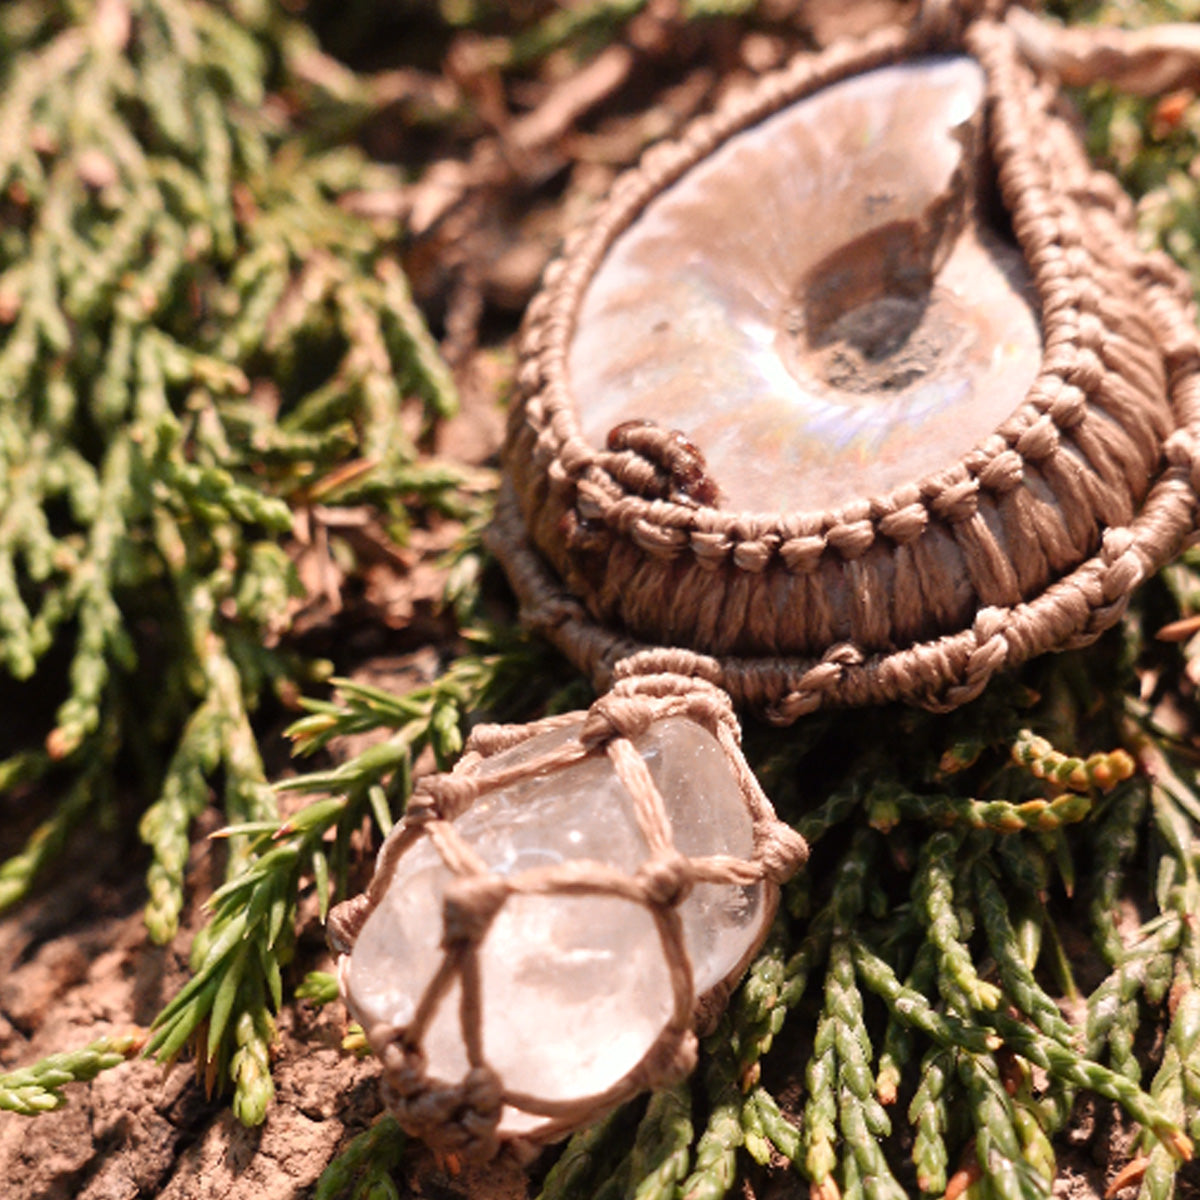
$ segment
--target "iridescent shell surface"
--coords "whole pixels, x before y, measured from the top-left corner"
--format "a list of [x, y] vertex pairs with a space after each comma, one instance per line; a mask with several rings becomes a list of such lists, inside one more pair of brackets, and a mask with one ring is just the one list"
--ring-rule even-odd
[[985, 83], [981, 68], [970, 58], [942, 58], [884, 68], [827, 87], [731, 139], [653, 200], [611, 247], [587, 289], [569, 353], [568, 370], [583, 435], [599, 449], [613, 425], [642, 418], [682, 432], [701, 449], [724, 508], [762, 512], [824, 509], [895, 488], [947, 466], [983, 440], [1020, 404], [1039, 369], [1042, 337], [1022, 258], [984, 221], [975, 164], [980, 158]]

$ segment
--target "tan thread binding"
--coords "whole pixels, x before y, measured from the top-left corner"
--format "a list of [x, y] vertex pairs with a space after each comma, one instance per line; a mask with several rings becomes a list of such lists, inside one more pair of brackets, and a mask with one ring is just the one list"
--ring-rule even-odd
[[[586, 713], [572, 713], [521, 726], [479, 727], [455, 771], [420, 781], [406, 815], [381, 848], [375, 875], [366, 894], [335, 909], [329, 923], [339, 950], [339, 984], [350, 1011], [359, 1019], [349, 973], [349, 954], [361, 928], [389, 888], [401, 856], [423, 837], [430, 839], [456, 879], [446, 890], [442, 963], [420, 999], [411, 1022], [403, 1029], [364, 1023], [368, 1042], [383, 1064], [383, 1095], [402, 1127], [440, 1149], [478, 1160], [493, 1157], [502, 1143], [496, 1129], [505, 1105], [546, 1118], [533, 1132], [508, 1140], [527, 1146], [554, 1140], [642, 1091], [682, 1077], [695, 1065], [697, 1025], [703, 1030], [723, 1008], [729, 992], [757, 947], [752, 947], [726, 980], [698, 999], [677, 907], [697, 883], [764, 885], [761, 931], [765, 933], [778, 900], [778, 888], [808, 857], [805, 840], [778, 819], [740, 752], [740, 731], [727, 695], [702, 681], [659, 675], [627, 680], [596, 701]], [[482, 1040], [483, 997], [478, 949], [496, 915], [510, 895], [613, 895], [647, 907], [656, 921], [674, 997], [671, 1016], [650, 1050], [630, 1072], [601, 1094], [559, 1102], [510, 1090], [488, 1064]], [[593, 861], [577, 860], [506, 876], [493, 874], [458, 833], [453, 821], [481, 796], [604, 754], [633, 801], [637, 822], [651, 853], [634, 875]], [[687, 717], [717, 738], [732, 769], [753, 827], [753, 854], [748, 860], [728, 855], [689, 858], [677, 852], [663, 800], [633, 742], [653, 724], [670, 717]], [[461, 1081], [428, 1078], [421, 1046], [423, 1036], [455, 981], [461, 982], [460, 1018], [470, 1069]], [[505, 769], [479, 774], [479, 764], [542, 733], [582, 722], [578, 735], [555, 748]]]
[[[1119, 619], [1133, 587], [1174, 555], [1194, 526], [1198, 483], [1196, 448], [1200, 417], [1200, 348], [1187, 279], [1165, 256], [1137, 251], [1129, 199], [1110, 176], [1092, 169], [1056, 96], [1054, 79], [1036, 73], [1019, 51], [1031, 38], [991, 15], [969, 20], [960, 5], [927, 6], [912, 31], [892, 30], [800, 60], [762, 81], [750, 95], [693, 125], [680, 141], [651, 149], [639, 167], [620, 179], [597, 219], [571, 237], [528, 312], [505, 461], [508, 477], [490, 544], [508, 572], [526, 617], [599, 683], [644, 671], [678, 670], [710, 680], [782, 723], [827, 704], [861, 704], [905, 698], [939, 710], [976, 697], [994, 673], [1049, 650], [1086, 643]], [[932, 49], [965, 49], [980, 61], [988, 80], [989, 140], [1000, 192], [1032, 274], [1041, 308], [1044, 363], [1029, 393], [990, 437], [940, 473], [833, 510], [761, 516], [711, 508], [701, 465], [679, 454], [677, 434], [647, 426], [599, 451], [581, 439], [565, 366], [582, 294], [610, 245], [650, 199], [733, 134], [831, 82]]]

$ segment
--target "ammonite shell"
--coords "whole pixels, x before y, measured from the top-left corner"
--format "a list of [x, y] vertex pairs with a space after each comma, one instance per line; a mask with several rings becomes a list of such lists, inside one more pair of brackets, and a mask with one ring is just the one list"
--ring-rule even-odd
[[618, 184], [597, 218], [573, 237], [529, 309], [495, 544], [531, 619], [603, 684], [611, 674], [663, 667], [702, 674], [783, 721], [820, 705], [908, 698], [937, 707], [962, 703], [994, 673], [1031, 655], [1091, 638], [1117, 619], [1135, 583], [1172, 555], [1193, 523], [1192, 449], [1198, 420], [1197, 339], [1184, 279], [1165, 259], [1136, 250], [1129, 201], [1111, 178], [1092, 170], [1051, 89], [1035, 77], [1005, 24], [980, 20], [966, 30], [964, 56], [939, 57], [899, 30], [800, 61], [674, 144], [658, 148]]
[[892, 490], [958, 459], [1005, 420], [1037, 376], [1042, 348], [1028, 273], [1019, 254], [976, 218], [975, 188], [984, 95], [984, 73], [972, 59], [955, 57], [884, 68], [834, 84], [731, 139], [653, 201], [612, 245], [585, 291], [566, 362], [582, 435], [599, 451], [612, 427], [641, 417], [680, 431], [701, 450], [723, 508], [764, 512], [826, 508]]

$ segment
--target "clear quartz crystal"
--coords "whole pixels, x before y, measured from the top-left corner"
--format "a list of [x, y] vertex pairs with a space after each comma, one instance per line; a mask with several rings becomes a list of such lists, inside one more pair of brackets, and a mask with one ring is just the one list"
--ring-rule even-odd
[[[481, 956], [484, 1055], [510, 1090], [548, 1099], [582, 1098], [605, 1090], [633, 1068], [655, 1041], [671, 1012], [672, 992], [659, 936], [649, 910], [624, 899], [597, 897], [527, 896], [509, 898], [489, 930]], [[457, 829], [496, 873], [508, 875], [570, 859], [590, 859], [634, 873], [648, 855], [631, 802], [606, 757], [598, 757], [484, 796], [455, 822]], [[431, 843], [422, 839], [402, 858], [386, 895], [366, 922], [354, 946], [347, 980], [356, 1016], [369, 1028], [381, 1022], [399, 1029], [408, 1023], [441, 958], [441, 904], [449, 874]], [[751, 855], [753, 827], [730, 764], [715, 737], [684, 717], [660, 721], [635, 742], [665, 800], [677, 847], [687, 855]], [[764, 912], [760, 887], [701, 885], [679, 906], [699, 995], [735, 969], [760, 934]], [[428, 1031], [424, 1044], [430, 1077], [459, 1080], [468, 1068], [458, 1015], [459, 990], [456, 984]], [[579, 732], [579, 725], [542, 734], [481, 764], [485, 774], [538, 755]], [[507, 1109], [501, 1129], [514, 1134], [535, 1127], [542, 1119]]]

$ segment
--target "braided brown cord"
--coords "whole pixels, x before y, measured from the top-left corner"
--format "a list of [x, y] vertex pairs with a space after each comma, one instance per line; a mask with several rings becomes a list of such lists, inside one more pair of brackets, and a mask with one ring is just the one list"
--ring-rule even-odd
[[[572, 238], [528, 312], [506, 457], [509, 477], [490, 542], [521, 598], [523, 615], [603, 686], [613, 676], [675, 669], [716, 682], [738, 699], [785, 723], [826, 703], [859, 704], [905, 698], [942, 710], [974, 698], [995, 672], [1052, 649], [1088, 642], [1120, 617], [1133, 587], [1175, 554], [1194, 524], [1199, 484], [1200, 350], [1186, 278], [1164, 256], [1141, 254], [1133, 241], [1131, 204], [1114, 180], [1090, 167], [1051, 86], [1022, 59], [1009, 21], [963, 19], [961, 5], [928, 6], [914, 31], [883, 31], [856, 47], [841, 45], [763, 80], [749, 97], [696, 125], [679, 143], [657, 148], [617, 185], [598, 219]], [[1043, 363], [1030, 392], [995, 432], [955, 464], [882, 497], [863, 498], [837, 510], [770, 515], [723, 512], [704, 501], [712, 485], [672, 432], [646, 427], [615, 439], [615, 449], [595, 450], [579, 434], [565, 358], [585, 289], [609, 247], [651, 198], [733, 134], [831, 82], [959, 37], [987, 74], [991, 150], [1003, 199], [1042, 306]]]
[[1129, 31], [1110, 27], [1064, 28], [1039, 19], [1017, 8], [1007, 16], [1023, 56], [1041, 70], [1053, 72], [1065, 85], [1083, 86], [1102, 81], [1124, 91], [1141, 95], [1156, 95], [1176, 88], [1200, 88], [1200, 24], [1175, 23]]
[[[516, 727], [483, 727], [473, 732], [465, 757], [453, 773], [420, 781], [409, 812], [382, 848], [364, 909], [361, 898], [335, 911], [331, 920], [342, 938], [338, 977], [349, 1008], [359, 1017], [349, 965], [354, 939], [391, 885], [401, 857], [421, 838], [428, 838], [455, 879], [445, 889], [441, 962], [405, 1028], [364, 1023], [368, 1040], [384, 1064], [384, 1098], [404, 1128], [439, 1147], [476, 1158], [494, 1155], [503, 1137], [498, 1128], [505, 1106], [545, 1118], [522, 1142], [550, 1141], [641, 1091], [679, 1077], [694, 1065], [696, 1042], [693, 1027], [719, 1009], [757, 946], [751, 946], [727, 979], [698, 999], [678, 907], [697, 883], [764, 885], [758, 935], [764, 934], [778, 899], [778, 886], [802, 864], [808, 853], [803, 838], [778, 820], [739, 750], [740, 732], [728, 697], [712, 685], [675, 675], [646, 675], [620, 683], [587, 710]], [[629, 1073], [600, 1094], [560, 1101], [509, 1089], [486, 1061], [479, 954], [490, 926], [510, 896], [603, 896], [620, 898], [649, 909], [657, 928], [672, 990], [671, 1014], [652, 1047]], [[452, 820], [480, 797], [603, 754], [633, 802], [633, 813], [650, 852], [635, 874], [582, 858], [504, 876], [493, 873], [458, 831]], [[690, 858], [677, 851], [664, 800], [634, 742], [657, 721], [686, 717], [719, 741], [753, 825], [753, 855], [747, 859], [721, 854]], [[449, 1082], [428, 1077], [421, 1042], [455, 982], [460, 982], [460, 1022], [470, 1070], [461, 1081]], [[578, 726], [578, 733], [564, 742], [524, 760], [489, 767], [490, 759], [546, 732]]]

